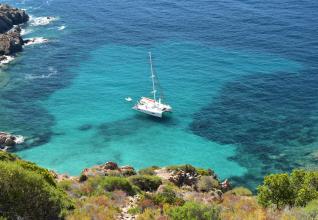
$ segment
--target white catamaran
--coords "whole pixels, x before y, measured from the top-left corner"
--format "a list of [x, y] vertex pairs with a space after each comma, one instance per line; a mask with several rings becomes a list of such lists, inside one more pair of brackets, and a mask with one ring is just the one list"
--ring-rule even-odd
[[152, 61], [151, 52], [149, 52], [150, 65], [151, 73], [152, 85], [152, 89], [153, 99], [144, 97], [141, 97], [141, 98], [133, 108], [133, 109], [138, 111], [152, 116], [159, 117], [161, 118], [165, 112], [171, 112], [172, 110], [171, 106], [167, 104], [162, 103], [163, 97], [161, 96], [157, 101], [156, 96], [156, 83], [158, 83], [158, 79], [155, 83], [156, 75], [155, 77]]

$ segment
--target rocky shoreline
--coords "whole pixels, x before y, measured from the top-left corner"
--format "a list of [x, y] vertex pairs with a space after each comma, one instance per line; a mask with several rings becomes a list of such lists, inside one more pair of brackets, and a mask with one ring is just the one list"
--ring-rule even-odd
[[22, 136], [18, 136], [14, 135], [4, 132], [0, 132], [0, 151], [6, 151], [10, 148], [16, 146], [18, 144], [19, 144], [23, 143], [24, 139]]
[[10, 61], [11, 57], [15, 55], [16, 53], [21, 52], [25, 43], [21, 36], [21, 27], [19, 27], [29, 21], [29, 15], [25, 11], [20, 9], [14, 8], [6, 4], [0, 4], [0, 63], [7, 63]]
[[[208, 176], [212, 178], [216, 183], [216, 187], [221, 193], [229, 190], [232, 188], [230, 183], [228, 179], [221, 181], [212, 169], [200, 169], [196, 168], [191, 165], [181, 165], [179, 166], [175, 166], [161, 167], [153, 166], [149, 168], [146, 168], [145, 174], [148, 175], [150, 174], [159, 177], [163, 180], [168, 181], [179, 187], [186, 186], [197, 190], [197, 184], [199, 180], [202, 176]], [[59, 182], [65, 180], [75, 180], [79, 182], [84, 182], [91, 178], [97, 177], [114, 176], [122, 176], [127, 177], [137, 175], [138, 171], [133, 167], [129, 165], [121, 166], [114, 162], [109, 161], [105, 163], [88, 168], [86, 168], [81, 172], [80, 176], [70, 176], [66, 174], [59, 174], [52, 170], [50, 171], [55, 179]]]

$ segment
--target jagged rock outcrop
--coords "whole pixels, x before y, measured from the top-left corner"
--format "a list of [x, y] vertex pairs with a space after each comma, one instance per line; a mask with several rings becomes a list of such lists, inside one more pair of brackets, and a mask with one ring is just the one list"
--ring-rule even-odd
[[5, 4], [0, 4], [0, 56], [5, 55], [10, 55], [22, 51], [22, 47], [24, 43], [23, 39], [21, 37], [21, 30], [19, 26], [16, 26], [24, 23], [28, 21], [29, 17], [24, 10], [16, 9], [18, 8], [13, 8]]
[[124, 166], [120, 167], [116, 164], [118, 163], [111, 162], [107, 162], [107, 163], [100, 165], [95, 166], [91, 168], [87, 168], [82, 171], [80, 178], [81, 181], [85, 181], [87, 179], [91, 176], [104, 176], [117, 174], [119, 175], [128, 176], [136, 174], [136, 172], [134, 168], [130, 166]]
[[0, 4], [0, 33], [4, 33], [11, 29], [14, 25], [18, 25], [27, 22], [29, 19], [29, 17], [27, 13], [23, 10], [15, 8], [13, 8], [6, 4]]
[[23, 142], [23, 137], [21, 136], [15, 136], [5, 132], [0, 132], [0, 150], [5, 150], [10, 147], [14, 147], [15, 145]]
[[194, 167], [190, 165], [185, 165], [184, 167], [173, 170], [170, 177], [169, 176], [169, 181], [180, 187], [181, 186], [185, 185], [189, 186], [193, 186], [197, 183], [199, 176], [199, 175]]
[[22, 38], [20, 34], [21, 30], [19, 27], [14, 27], [14, 28], [7, 32], [3, 34], [0, 34], [0, 56], [3, 55], [7, 55], [14, 54], [18, 52], [22, 51], [22, 47], [24, 43]]

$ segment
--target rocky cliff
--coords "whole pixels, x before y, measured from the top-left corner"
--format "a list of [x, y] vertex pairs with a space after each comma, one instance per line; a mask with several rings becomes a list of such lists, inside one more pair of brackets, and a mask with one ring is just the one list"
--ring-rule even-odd
[[21, 51], [22, 50], [22, 46], [24, 43], [22, 39], [20, 34], [21, 30], [19, 26], [17, 25], [20, 25], [28, 21], [29, 17], [25, 11], [20, 9], [14, 8], [11, 7], [5, 4], [0, 4], [0, 56], [3, 55], [10, 55]]

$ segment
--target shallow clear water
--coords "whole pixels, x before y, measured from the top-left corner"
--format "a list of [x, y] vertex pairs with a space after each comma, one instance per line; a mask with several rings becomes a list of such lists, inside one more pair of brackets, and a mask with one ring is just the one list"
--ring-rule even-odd
[[[8, 80], [1, 87], [0, 129], [25, 135], [30, 141], [14, 151], [24, 158], [31, 160], [51, 169], [77, 175], [83, 168], [110, 160], [140, 168], [152, 165], [165, 165], [189, 163], [197, 166], [213, 168], [222, 178], [231, 177], [236, 183], [255, 186], [265, 173], [286, 171], [298, 166], [315, 166], [314, 152], [316, 148], [318, 133], [317, 48], [316, 13], [318, 4], [313, 2], [239, 2], [235, 1], [210, 3], [206, 1], [175, 3], [160, 1], [153, 3], [145, 1], [124, 2], [108, 1], [83, 2], [59, 0], [44, 1], [26, 0], [18, 3], [11, 1], [7, 2], [26, 9], [35, 17], [44, 16], [57, 16], [57, 20], [45, 26], [27, 26], [27, 37], [41, 36], [49, 39], [49, 43], [29, 46], [13, 64], [2, 70], [1, 76]], [[140, 96], [150, 95], [151, 86], [147, 51], [152, 51], [156, 69], [168, 103], [173, 106], [174, 111], [169, 117], [159, 120], [131, 111], [132, 103], [126, 102], [124, 98], [130, 95], [135, 102]]]

